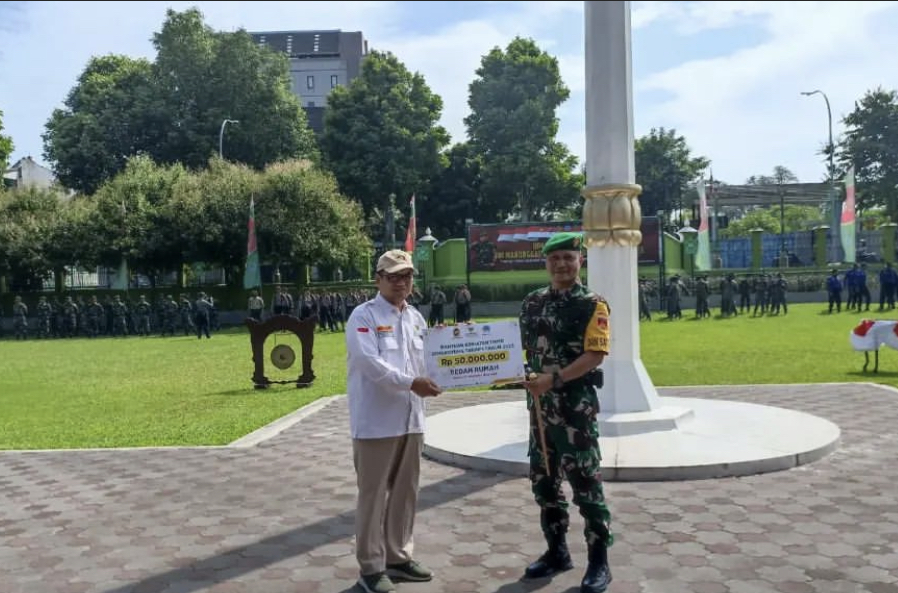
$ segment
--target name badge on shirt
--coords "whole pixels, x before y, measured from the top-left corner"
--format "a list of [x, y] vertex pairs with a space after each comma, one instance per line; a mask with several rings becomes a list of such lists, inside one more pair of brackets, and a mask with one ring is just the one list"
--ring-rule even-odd
[[382, 350], [393, 350], [398, 349], [398, 343], [395, 337], [393, 326], [376, 326], [376, 332], [380, 346]]

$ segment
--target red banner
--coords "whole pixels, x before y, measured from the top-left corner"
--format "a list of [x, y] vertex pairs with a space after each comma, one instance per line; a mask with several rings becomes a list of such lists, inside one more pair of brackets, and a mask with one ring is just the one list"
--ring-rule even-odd
[[[468, 246], [469, 270], [474, 271], [492, 271], [538, 269], [543, 268], [545, 259], [541, 251], [547, 240], [555, 233], [569, 231], [578, 232], [582, 230], [581, 222], [547, 222], [541, 223], [489, 224], [474, 224], [468, 226]], [[643, 239], [639, 247], [639, 263], [653, 264], [660, 263], [658, 222], [656, 217], [643, 217], [641, 227]]]

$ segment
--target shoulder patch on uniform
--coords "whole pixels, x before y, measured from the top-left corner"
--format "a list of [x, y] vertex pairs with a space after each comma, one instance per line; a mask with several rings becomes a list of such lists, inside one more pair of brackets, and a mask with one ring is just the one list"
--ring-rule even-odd
[[360, 333], [369, 333], [369, 328], [365, 327], [360, 327], [356, 330]]

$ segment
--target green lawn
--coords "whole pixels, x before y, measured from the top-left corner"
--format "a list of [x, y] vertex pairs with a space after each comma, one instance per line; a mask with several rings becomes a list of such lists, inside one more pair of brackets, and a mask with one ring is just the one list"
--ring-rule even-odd
[[[235, 330], [198, 341], [195, 337], [55, 340], [0, 341], [0, 449], [149, 446], [162, 445], [222, 445], [232, 441], [322, 396], [345, 391], [345, 353], [342, 334], [317, 334], [314, 365], [317, 379], [311, 388], [298, 389], [290, 385], [255, 391], [250, 378], [253, 372], [250, 344], [245, 329]], [[293, 374], [271, 370], [271, 364], [265, 365], [270, 380], [296, 378], [300, 372], [295, 365]], [[297, 338], [279, 340], [293, 345], [297, 355], [301, 352]]]
[[[200, 341], [193, 337], [31, 341], [0, 340], [0, 449], [199, 445], [222, 445], [232, 441], [320, 397], [345, 392], [345, 353], [342, 334], [316, 334], [314, 369], [318, 378], [314, 386], [303, 391], [291, 386], [276, 386], [262, 392], [251, 388], [252, 363], [248, 337], [241, 328]], [[694, 321], [690, 310], [681, 321], [669, 322], [661, 319], [641, 324], [643, 360], [656, 386], [680, 385], [875, 381], [898, 386], [898, 352], [882, 349], [880, 374], [862, 374], [863, 354], [851, 351], [847, 334], [864, 315], [856, 313], [823, 314], [824, 304], [794, 305], [787, 316]], [[270, 379], [294, 379], [300, 371], [289, 373], [268, 371]]]
[[668, 321], [656, 313], [652, 322], [642, 322], [641, 329], [643, 361], [655, 385], [772, 384], [870, 381], [898, 386], [898, 352], [885, 347], [880, 352], [880, 373], [861, 373], [864, 359], [863, 353], [853, 351], [849, 343], [849, 334], [861, 318], [897, 319], [898, 312], [847, 312], [827, 314], [825, 303], [790, 305], [788, 315], [752, 318], [749, 314], [727, 319], [718, 318], [718, 309], [712, 309], [712, 319], [694, 320], [694, 311], [686, 311], [682, 320]]

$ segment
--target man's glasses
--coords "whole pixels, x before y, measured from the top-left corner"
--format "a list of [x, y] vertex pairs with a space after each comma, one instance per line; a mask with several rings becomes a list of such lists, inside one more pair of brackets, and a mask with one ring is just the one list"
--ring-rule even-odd
[[389, 282], [395, 284], [401, 282], [407, 282], [412, 279], [413, 275], [412, 273], [396, 274], [390, 274], [380, 273], [381, 277], [386, 279]]

